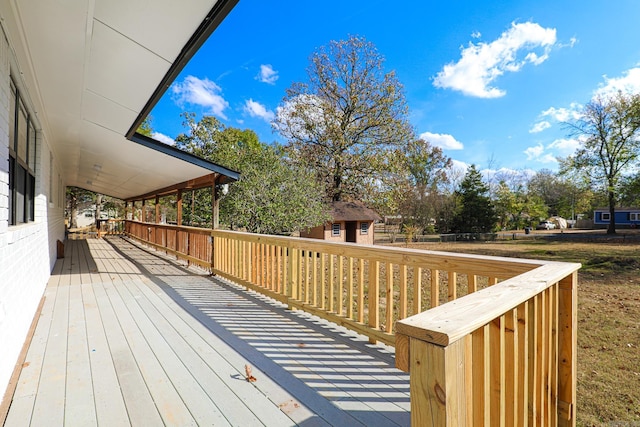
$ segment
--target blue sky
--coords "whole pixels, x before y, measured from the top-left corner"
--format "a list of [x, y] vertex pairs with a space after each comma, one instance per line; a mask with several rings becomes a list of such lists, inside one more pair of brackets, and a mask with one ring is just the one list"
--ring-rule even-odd
[[386, 60], [385, 70], [395, 70], [404, 88], [410, 111], [410, 120], [418, 135], [443, 148], [445, 154], [461, 164], [476, 164], [480, 169], [557, 170], [556, 157], [570, 155], [580, 143], [568, 135], [561, 122], [575, 118], [580, 108], [596, 94], [619, 90], [640, 92], [640, 0], [496, 1], [451, 1], [447, 2], [359, 0], [326, 0], [322, 2], [240, 0], [238, 4], [186, 67], [152, 112], [155, 137], [168, 143], [184, 130], [179, 114], [184, 111], [213, 115], [229, 126], [254, 129], [263, 142], [284, 141], [271, 129], [270, 122], [292, 82], [307, 80], [306, 69], [315, 48], [352, 35], [362, 36], [374, 43]]

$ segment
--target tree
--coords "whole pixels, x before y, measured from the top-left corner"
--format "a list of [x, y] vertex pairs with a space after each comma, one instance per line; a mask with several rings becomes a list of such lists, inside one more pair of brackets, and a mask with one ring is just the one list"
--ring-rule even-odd
[[278, 234], [310, 228], [330, 220], [328, 212], [323, 203], [324, 196], [321, 187], [316, 183], [314, 173], [289, 164], [282, 158], [280, 147], [264, 145], [259, 156], [253, 156], [241, 165], [241, 179], [232, 185], [228, 195], [221, 200], [221, 218], [233, 226], [246, 228], [250, 232], [269, 234]]
[[[177, 147], [240, 172], [240, 180], [230, 185], [229, 192], [220, 199], [220, 217], [222, 222], [234, 227], [244, 228], [251, 232], [271, 234], [279, 234], [312, 227], [328, 220], [328, 211], [323, 202], [323, 190], [315, 180], [315, 176], [310, 171], [292, 164], [284, 157], [282, 148], [261, 143], [254, 131], [226, 127], [214, 117], [206, 116], [196, 122], [194, 113], [183, 114], [188, 132], [175, 138]], [[183, 198], [183, 203], [193, 207], [183, 214], [185, 221], [195, 225], [210, 224], [211, 208], [211, 191], [204, 191]]]
[[525, 192], [521, 186], [513, 190], [502, 180], [497, 187], [494, 205], [500, 228], [505, 229], [520, 229], [526, 225], [530, 225], [532, 221], [538, 221], [543, 218], [547, 218], [548, 208], [544, 203], [540, 196], [531, 192]]
[[640, 94], [629, 95], [619, 92], [611, 97], [597, 96], [584, 107], [580, 119], [567, 124], [572, 135], [582, 139], [584, 145], [574, 155], [568, 158], [565, 164], [574, 169], [581, 170], [606, 188], [610, 217], [607, 234], [616, 234], [615, 217], [615, 211], [621, 176], [633, 165], [639, 154], [640, 148]]
[[287, 148], [291, 156], [296, 162], [310, 167], [326, 187], [327, 198], [336, 201], [346, 198], [362, 198], [366, 183], [388, 167], [388, 157], [393, 150], [410, 139], [412, 132], [407, 120], [407, 108], [402, 86], [393, 72], [385, 73], [383, 69], [384, 60], [373, 44], [360, 37], [352, 36], [346, 40], [334, 41], [316, 51], [310, 58], [310, 64], [307, 70], [308, 83], [295, 83], [289, 88], [274, 122], [274, 129], [288, 140]]
[[492, 231], [496, 222], [496, 217], [494, 207], [488, 195], [489, 191], [488, 187], [482, 180], [480, 172], [477, 170], [475, 165], [471, 165], [466, 174], [456, 193], [458, 203], [458, 207], [453, 222], [453, 230], [456, 232], [462, 232], [483, 233]]
[[410, 181], [414, 189], [412, 196], [409, 200], [406, 213], [411, 217], [414, 224], [424, 231], [433, 232], [433, 223], [437, 215], [436, 207], [441, 185], [448, 181], [448, 172], [452, 165], [451, 159], [444, 155], [442, 149], [431, 145], [428, 141], [421, 139], [413, 139], [404, 150], [404, 162], [403, 166], [408, 172]]

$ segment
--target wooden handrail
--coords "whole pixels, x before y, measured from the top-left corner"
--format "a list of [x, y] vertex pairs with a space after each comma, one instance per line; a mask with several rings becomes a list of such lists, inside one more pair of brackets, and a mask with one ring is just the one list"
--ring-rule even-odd
[[126, 228], [128, 235], [166, 252], [209, 269], [216, 274], [287, 304], [292, 308], [304, 310], [368, 336], [371, 342], [379, 341], [396, 346], [396, 366], [410, 373], [412, 425], [462, 426], [491, 425], [530, 425], [575, 426], [577, 321], [577, 264], [416, 250], [412, 249], [327, 242], [316, 240], [127, 221]]

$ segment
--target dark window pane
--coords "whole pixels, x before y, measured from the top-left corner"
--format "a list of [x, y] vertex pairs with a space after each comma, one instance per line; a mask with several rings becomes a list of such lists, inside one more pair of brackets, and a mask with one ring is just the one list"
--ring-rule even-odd
[[24, 168], [18, 164], [16, 167], [15, 191], [16, 197], [15, 202], [16, 222], [17, 224], [25, 222], [25, 205], [26, 183], [26, 172]]
[[15, 140], [15, 116], [16, 96], [15, 87], [11, 83], [11, 96], [10, 100], [9, 123], [9, 145], [12, 150], [16, 151]]
[[32, 174], [28, 174], [28, 192], [27, 201], [28, 207], [27, 212], [29, 221], [34, 221], [35, 217], [35, 178]]
[[32, 123], [29, 123], [28, 136], [28, 165], [31, 171], [35, 172], [36, 146], [36, 134], [35, 129]]
[[26, 163], [27, 161], [27, 117], [26, 112], [21, 102], [18, 112], [18, 130], [17, 153], [17, 157], [21, 160]]
[[15, 217], [13, 208], [15, 203], [14, 202], [15, 195], [14, 191], [15, 185], [15, 159], [10, 155], [9, 162], [9, 225], [15, 224]]

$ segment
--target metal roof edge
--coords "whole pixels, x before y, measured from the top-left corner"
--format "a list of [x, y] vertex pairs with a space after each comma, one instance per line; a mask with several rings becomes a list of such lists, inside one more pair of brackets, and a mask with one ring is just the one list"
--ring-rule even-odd
[[225, 176], [232, 180], [236, 181], [240, 178], [240, 173], [230, 169], [176, 148], [139, 133], [135, 132], [129, 139], [134, 142], [146, 147], [181, 160], [195, 165]]
[[127, 139], [132, 139], [137, 132], [139, 127], [188, 62], [228, 14], [235, 6], [239, 0], [218, 0], [202, 22], [185, 45], [141, 111], [125, 135]]

